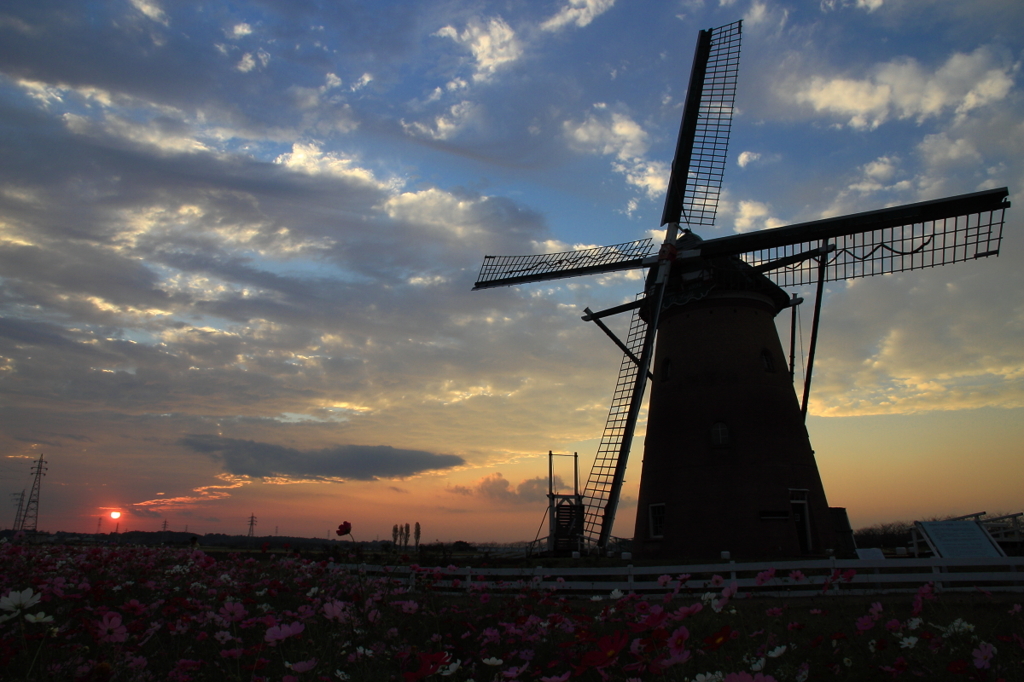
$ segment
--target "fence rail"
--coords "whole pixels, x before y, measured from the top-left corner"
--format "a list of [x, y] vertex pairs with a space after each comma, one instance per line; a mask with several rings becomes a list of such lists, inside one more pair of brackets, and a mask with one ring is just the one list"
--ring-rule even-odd
[[431, 589], [449, 593], [480, 591], [499, 593], [531, 589], [585, 597], [606, 596], [616, 589], [625, 594], [679, 592], [702, 593], [720, 589], [734, 581], [743, 596], [816, 596], [824, 593], [852, 595], [915, 592], [927, 583], [934, 583], [934, 591], [1024, 592], [1024, 557], [971, 559], [914, 558], [870, 560], [824, 560], [749, 563], [725, 563], [669, 566], [565, 567], [499, 568], [386, 566], [361, 564], [335, 565], [335, 569], [356, 572], [370, 576], [388, 577], [412, 590]]

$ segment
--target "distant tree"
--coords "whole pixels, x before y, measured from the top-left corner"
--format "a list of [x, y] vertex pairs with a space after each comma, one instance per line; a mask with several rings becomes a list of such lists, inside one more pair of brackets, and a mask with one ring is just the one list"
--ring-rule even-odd
[[395, 524], [392, 531], [393, 543], [396, 548], [399, 543], [399, 538], [400, 532], [399, 525]]
[[407, 522], [404, 526], [403, 546], [407, 548], [410, 540], [410, 526]]
[[419, 547], [421, 534], [421, 530], [420, 523], [416, 521], [414, 529], [414, 545], [417, 550]]

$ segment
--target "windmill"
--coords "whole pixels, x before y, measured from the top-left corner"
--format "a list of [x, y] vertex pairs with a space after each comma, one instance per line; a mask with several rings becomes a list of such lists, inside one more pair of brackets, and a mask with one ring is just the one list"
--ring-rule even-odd
[[[651, 389], [633, 552], [642, 556], [711, 558], [726, 550], [744, 558], [794, 556], [834, 549], [845, 512], [828, 506], [805, 426], [805, 421], [824, 283], [924, 268], [998, 255], [1008, 192], [1003, 188], [703, 241], [692, 229], [714, 225], [725, 164], [737, 80], [742, 23], [736, 22], [716, 29], [700, 30], [661, 222], [666, 236], [657, 253], [651, 239], [562, 253], [485, 257], [474, 290], [649, 267], [645, 287], [636, 300], [597, 312], [585, 308], [584, 320], [596, 323], [624, 353], [608, 419], [584, 493], [584, 536], [600, 549], [608, 546], [633, 436], [648, 381]], [[817, 289], [802, 399], [797, 398], [791, 349], [788, 367], [774, 317], [802, 301], [781, 288], [814, 283]], [[631, 312], [628, 335], [622, 341], [601, 321], [607, 316]]]

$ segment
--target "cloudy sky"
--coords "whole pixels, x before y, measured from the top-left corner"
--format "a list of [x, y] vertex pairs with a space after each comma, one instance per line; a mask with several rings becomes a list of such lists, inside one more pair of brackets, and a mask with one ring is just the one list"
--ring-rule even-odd
[[[618, 350], [580, 314], [631, 299], [642, 273], [471, 293], [483, 254], [533, 253], [661, 236], [658, 224], [697, 31], [745, 19], [739, 91], [719, 220], [704, 238], [995, 187], [1024, 188], [1023, 5], [1017, 0], [632, 1], [598, 0], [391, 2], [108, 0], [94, 3], [8, 0], [0, 9], [0, 492], [13, 522], [12, 496], [30, 485], [31, 460], [43, 452], [48, 463], [38, 527], [91, 532], [112, 509], [124, 512], [120, 528], [242, 533], [255, 512], [258, 532], [317, 536], [348, 519], [357, 540], [390, 537], [392, 524], [421, 522], [424, 540], [532, 540], [543, 517], [548, 452], [579, 453], [584, 480], [596, 449], [618, 368]], [[855, 525], [952, 513], [1022, 511], [1024, 425], [1024, 205], [1009, 211], [1001, 257], [828, 287], [808, 426], [831, 505], [846, 506]], [[616, 535], [631, 536], [640, 456], [629, 469]], [[559, 459], [558, 476], [571, 481], [570, 459]]]

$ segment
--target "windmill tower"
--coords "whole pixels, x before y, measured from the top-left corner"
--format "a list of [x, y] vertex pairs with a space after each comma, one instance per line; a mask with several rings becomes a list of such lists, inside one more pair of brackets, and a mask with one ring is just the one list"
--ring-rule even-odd
[[31, 490], [23, 511], [20, 515], [20, 519], [16, 520], [15, 531], [22, 531], [35, 532], [37, 528], [39, 500], [41, 483], [41, 479], [47, 469], [44, 465], [48, 462], [43, 459], [42, 452], [33, 467], [33, 482]]
[[[722, 184], [738, 73], [741, 21], [717, 28], [700, 30], [661, 223], [667, 231], [657, 254], [650, 239], [564, 253], [503, 257], [486, 255], [474, 290], [639, 268], [650, 268], [644, 291], [632, 302], [595, 312], [587, 308], [583, 320], [596, 323], [624, 353], [606, 425], [584, 493], [586, 539], [603, 549], [610, 539], [633, 436], [648, 381], [651, 392], [633, 549], [638, 556], [716, 559], [724, 549], [743, 559], [816, 554], [836, 547], [836, 533], [804, 423], [824, 283], [930, 267], [998, 255], [1008, 193], [1004, 188], [703, 241], [692, 229], [713, 226]], [[818, 284], [807, 370], [800, 401], [773, 318], [799, 301], [781, 287]], [[625, 341], [619, 339], [601, 320], [626, 311], [632, 315]]]

